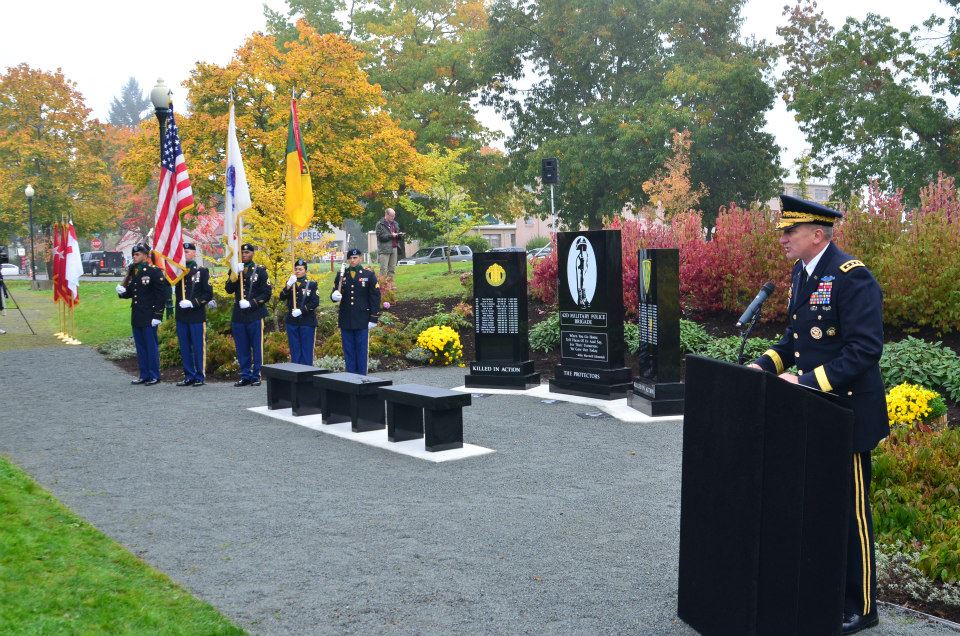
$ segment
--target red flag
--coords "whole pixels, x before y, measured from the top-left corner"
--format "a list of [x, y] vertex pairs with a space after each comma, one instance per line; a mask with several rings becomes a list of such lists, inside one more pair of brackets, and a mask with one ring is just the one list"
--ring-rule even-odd
[[63, 299], [61, 288], [63, 277], [64, 251], [64, 247], [62, 239], [61, 225], [55, 223], [53, 230], [53, 298], [55, 303]]
[[168, 280], [173, 283], [179, 280], [186, 272], [180, 214], [194, 206], [191, 185], [173, 114], [171, 111], [162, 140], [161, 165], [154, 237], [155, 243], [154, 254], [159, 257], [161, 266]]

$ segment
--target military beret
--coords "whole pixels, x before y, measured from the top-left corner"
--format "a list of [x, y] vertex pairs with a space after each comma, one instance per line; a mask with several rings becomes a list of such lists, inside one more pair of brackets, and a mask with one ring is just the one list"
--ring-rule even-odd
[[300, 258], [295, 261], [294, 266], [296, 267], [298, 266], [307, 267], [307, 263], [304, 259]]
[[131, 253], [138, 253], [148, 254], [150, 253], [150, 249], [147, 245], [142, 243], [137, 243], [139, 244], [134, 245], [132, 249]]
[[182, 245], [185, 250], [192, 250], [196, 251], [196, 247], [194, 243], [186, 242]]
[[842, 219], [842, 214], [838, 211], [818, 203], [781, 193], [781, 218], [776, 229], [784, 230], [799, 224], [808, 223], [832, 227], [836, 221]]
[[241, 247], [241, 251], [248, 251], [252, 252], [256, 250], [253, 244], [249, 243], [243, 243]]
[[363, 255], [359, 249], [355, 248], [351, 248], [347, 253], [347, 257], [359, 256]]

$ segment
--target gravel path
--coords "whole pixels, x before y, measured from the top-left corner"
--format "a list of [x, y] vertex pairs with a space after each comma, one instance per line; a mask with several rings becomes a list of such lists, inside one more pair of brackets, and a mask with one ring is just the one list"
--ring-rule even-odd
[[[678, 424], [626, 425], [611, 419], [580, 419], [587, 407], [502, 396], [479, 397], [465, 412], [465, 441], [497, 449], [493, 455], [436, 465], [357, 444], [245, 411], [266, 401], [265, 389], [236, 389], [225, 383], [198, 388], [133, 387], [116, 367], [88, 348], [0, 351], [0, 448], [72, 509], [255, 634], [694, 634], [675, 617], [681, 431]], [[887, 612], [876, 636], [955, 634]], [[424, 370], [383, 375], [447, 387], [462, 383], [463, 369]]]

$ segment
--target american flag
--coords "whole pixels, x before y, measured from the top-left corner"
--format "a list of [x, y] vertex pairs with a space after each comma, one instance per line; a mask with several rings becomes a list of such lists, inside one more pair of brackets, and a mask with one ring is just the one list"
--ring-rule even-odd
[[154, 236], [155, 240], [154, 252], [160, 257], [166, 277], [172, 283], [180, 279], [186, 271], [183, 248], [180, 214], [194, 206], [191, 185], [172, 110], [162, 139], [161, 162], [161, 170]]

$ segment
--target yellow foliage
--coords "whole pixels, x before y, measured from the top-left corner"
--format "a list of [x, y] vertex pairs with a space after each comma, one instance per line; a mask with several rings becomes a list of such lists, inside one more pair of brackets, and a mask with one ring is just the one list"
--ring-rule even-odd
[[692, 143], [690, 130], [679, 132], [673, 129], [672, 155], [652, 179], [643, 183], [642, 188], [649, 198], [651, 203], [658, 211], [662, 211], [664, 220], [668, 220], [678, 213], [695, 209], [701, 199], [709, 193], [708, 188], [702, 183], [694, 190], [690, 180], [690, 150]]
[[887, 395], [887, 409], [890, 426], [903, 426], [909, 429], [921, 422], [933, 412], [930, 402], [940, 395], [934, 391], [928, 390], [921, 386], [907, 383], [902, 383], [892, 389]]
[[462, 345], [458, 333], [449, 326], [432, 326], [420, 333], [417, 339], [417, 346], [428, 351], [432, 354], [429, 364], [443, 365], [460, 364], [462, 360]]
[[[314, 227], [325, 229], [328, 224], [339, 225], [345, 217], [358, 217], [364, 212], [358, 198], [423, 187], [424, 160], [413, 147], [413, 133], [402, 129], [388, 116], [379, 86], [371, 84], [360, 66], [362, 53], [341, 36], [319, 33], [302, 20], [297, 26], [299, 37], [280, 49], [274, 37], [255, 32], [239, 49], [227, 66], [198, 62], [185, 84], [193, 111], [189, 117], [177, 113], [177, 121], [195, 195], [204, 200], [223, 193], [226, 138], [230, 89], [234, 91], [237, 132], [254, 204], [262, 213], [275, 207], [282, 216], [284, 168], [291, 91], [297, 91], [300, 128], [311, 176], [315, 206]], [[157, 123], [150, 121], [143, 123], [124, 164], [124, 177], [142, 187], [157, 169]], [[259, 173], [263, 192], [275, 198], [276, 206], [258, 196], [252, 182]]]

